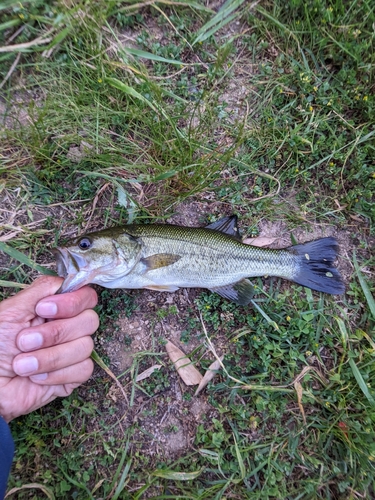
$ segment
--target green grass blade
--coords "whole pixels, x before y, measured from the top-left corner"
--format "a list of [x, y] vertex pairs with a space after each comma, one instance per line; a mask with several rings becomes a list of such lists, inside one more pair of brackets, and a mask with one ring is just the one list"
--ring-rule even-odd
[[105, 80], [108, 84], [129, 95], [139, 100], [148, 106], [154, 111], [159, 114], [160, 113], [171, 125], [174, 129], [176, 133], [179, 137], [183, 138], [184, 134], [176, 127], [170, 118], [164, 110], [160, 105], [155, 105], [138, 92], [133, 88], [125, 84], [116, 78], [106, 78]]
[[3, 287], [23, 288], [26, 288], [28, 285], [20, 283], [9, 281], [4, 280], [0, 280], [0, 286]]
[[341, 51], [345, 52], [352, 58], [357, 62], [357, 57], [350, 51], [341, 43], [333, 37], [325, 30], [323, 30], [323, 31], [327, 37], [329, 37], [341, 50]]
[[29, 5], [37, 2], [37, 0], [31, 0], [27, 2], [23, 2], [18, 0], [5, 0], [0, 3], [0, 11], [3, 10], [10, 8], [13, 6], [23, 6], [23, 4], [27, 4]]
[[290, 236], [291, 238], [292, 245], [297, 245], [298, 243], [298, 242], [293, 233], [292, 232]]
[[127, 53], [134, 56], [143, 58], [154, 61], [162, 62], [170, 64], [172, 64], [180, 66], [186, 66], [183, 62], [178, 60], [165, 58], [145, 51], [131, 48], [127, 47], [123, 47], [122, 50]]
[[110, 487], [111, 491], [114, 489], [117, 482], [117, 480], [122, 469], [128, 452], [128, 447], [129, 441], [127, 441], [125, 449], [122, 451], [122, 455], [118, 466], [116, 471], [113, 477]]
[[186, 99], [184, 99], [172, 92], [162, 87], [159, 89], [166, 95], [170, 97], [171, 97], [179, 102], [186, 103], [184, 104], [189, 104], [189, 101]]
[[197, 36], [191, 45], [204, 41], [221, 28], [227, 24], [240, 14], [239, 12], [230, 15], [231, 13], [244, 3], [245, 0], [228, 0], [214, 17], [198, 30]]
[[160, 174], [154, 177], [152, 180], [154, 182], [167, 179], [173, 177], [177, 174], [178, 174], [178, 171], [174, 170], [170, 171], [168, 171], [162, 174]]
[[353, 358], [349, 358], [349, 364], [352, 370], [354, 376], [360, 388], [367, 399], [372, 406], [375, 406], [375, 401], [371, 394], [370, 393], [368, 388], [355, 362]]
[[370, 310], [373, 317], [375, 318], [375, 302], [374, 298], [371, 293], [370, 289], [361, 271], [360, 272], [360, 267], [357, 260], [355, 252], [354, 252], [353, 256], [353, 260], [356, 273], [364, 294], [368, 304]]
[[59, 33], [57, 35], [53, 40], [50, 45], [45, 49], [47, 49], [51, 48], [62, 42], [68, 35], [72, 30], [73, 27], [71, 26], [65, 28]]
[[117, 500], [122, 492], [125, 486], [125, 482], [128, 476], [132, 461], [132, 459], [129, 459], [126, 464], [122, 474], [118, 485], [114, 494], [112, 498], [113, 500]]
[[18, 26], [21, 22], [21, 20], [19, 19], [15, 19], [8, 21], [1, 24], [0, 25], [0, 32], [10, 28], [13, 27]]
[[340, 330], [342, 341], [343, 346], [346, 352], [347, 347], [349, 344], [349, 337], [348, 332], [346, 326], [344, 322], [341, 318], [337, 317], [335, 317], [335, 319], [338, 324]]
[[269, 317], [252, 299], [251, 302], [251, 303], [270, 325], [274, 327], [276, 331], [280, 331], [278, 324]]
[[46, 275], [57, 276], [56, 272], [50, 269], [44, 267], [37, 264], [33, 261], [26, 255], [3, 242], [0, 242], [0, 251], [1, 251], [7, 254], [12, 258], [30, 267], [31, 268], [36, 270], [42, 274]]
[[105, 363], [95, 350], [93, 350], [90, 357], [95, 362], [106, 372], [109, 377], [113, 379], [115, 383], [123, 394], [125, 400], [126, 400], [128, 403], [126, 394], [122, 386], [115, 375]]
[[293, 37], [299, 48], [299, 41], [297, 37], [293, 31], [292, 31], [286, 26], [268, 12], [264, 9], [258, 5], [257, 10], [257, 11], [261, 13], [264, 17], [273, 23], [281, 30], [288, 34], [289, 36]]
[[[188, 0], [182, 0], [179, 2], [174, 0], [173, 3], [174, 7], [189, 7], [195, 10], [209, 13], [213, 13], [212, 9], [198, 3]], [[124, 12], [126, 11], [139, 9], [139, 3], [134, 3], [117, 9], [111, 13], [113, 15], [119, 12]], [[163, 4], [170, 5], [170, 0], [159, 0], [158, 3]]]
[[293, 389], [289, 389], [285, 386], [281, 387], [275, 386], [269, 386], [257, 384], [245, 384], [240, 386], [241, 389], [246, 390], [256, 391], [267, 392], [278, 392], [293, 393], [296, 391]]
[[133, 88], [125, 84], [116, 78], [106, 78], [105, 80], [108, 84], [117, 89], [139, 100], [148, 106], [156, 112], [158, 112], [158, 109], [148, 100], [141, 94], [138, 92]]
[[156, 470], [152, 472], [152, 475], [162, 478], [171, 480], [180, 481], [187, 481], [192, 480], [198, 477], [203, 472], [203, 468], [197, 471], [191, 472], [180, 472], [168, 470], [160, 469], [156, 469]]
[[192, 45], [194, 45], [197, 43], [203, 42], [214, 34], [220, 29], [227, 24], [233, 20], [239, 15], [235, 13], [230, 16], [224, 19], [218, 24], [217, 24], [209, 30], [204, 32], [200, 35], [193, 41]]
[[239, 449], [237, 441], [234, 434], [233, 435], [235, 443], [235, 449], [237, 458], [239, 465], [241, 475], [240, 477], [242, 481], [246, 476], [246, 471], [242, 456]]

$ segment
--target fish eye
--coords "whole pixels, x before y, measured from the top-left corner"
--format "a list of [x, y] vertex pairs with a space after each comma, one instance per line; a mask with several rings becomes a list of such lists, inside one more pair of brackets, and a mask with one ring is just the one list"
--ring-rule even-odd
[[85, 237], [86, 238], [82, 238], [79, 242], [78, 245], [80, 249], [85, 250], [90, 248], [92, 244], [90, 240], [89, 239]]

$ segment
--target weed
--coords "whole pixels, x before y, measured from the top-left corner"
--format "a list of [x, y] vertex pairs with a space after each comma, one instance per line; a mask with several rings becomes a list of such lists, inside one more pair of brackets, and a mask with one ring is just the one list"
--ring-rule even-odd
[[96, 311], [100, 318], [100, 324], [104, 326], [111, 325], [111, 326], [119, 319], [120, 314], [126, 317], [130, 317], [132, 313], [137, 307], [133, 296], [128, 294], [123, 291], [114, 291], [106, 289], [102, 289], [100, 292], [100, 299], [99, 303], [96, 307]]
[[141, 387], [151, 396], [164, 391], [170, 387], [170, 379], [168, 374], [160, 370], [155, 370], [149, 378], [141, 382]]
[[171, 315], [177, 315], [178, 313], [177, 307], [174, 305], [170, 306], [168, 308], [158, 309], [156, 315], [159, 320], [162, 320], [166, 318]]

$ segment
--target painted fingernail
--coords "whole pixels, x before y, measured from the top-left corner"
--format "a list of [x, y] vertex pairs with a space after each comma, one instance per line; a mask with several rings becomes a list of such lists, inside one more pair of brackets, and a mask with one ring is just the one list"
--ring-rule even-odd
[[50, 302], [47, 301], [43, 302], [39, 302], [36, 307], [36, 314], [42, 317], [48, 317], [53, 316], [57, 314], [57, 306], [54, 302]]
[[14, 364], [14, 370], [18, 375], [23, 376], [28, 375], [34, 372], [38, 369], [38, 361], [35, 357], [31, 356], [28, 356], [15, 361]]
[[42, 381], [47, 379], [48, 375], [47, 373], [41, 373], [43, 374], [38, 374], [30, 376], [29, 378], [33, 381]]
[[38, 332], [34, 332], [36, 333], [31, 333], [22, 335], [19, 340], [19, 345], [22, 350], [25, 351], [36, 349], [42, 346], [43, 342], [43, 335]]

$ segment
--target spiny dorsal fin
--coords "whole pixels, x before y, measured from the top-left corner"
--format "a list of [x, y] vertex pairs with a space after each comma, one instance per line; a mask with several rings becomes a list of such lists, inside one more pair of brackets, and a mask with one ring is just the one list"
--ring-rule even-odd
[[236, 283], [220, 287], [209, 288], [211, 291], [217, 293], [223, 297], [233, 301], [239, 305], [248, 305], [252, 299], [254, 295], [254, 287], [248, 279], [243, 279]]
[[206, 226], [206, 228], [218, 231], [232, 236], [241, 241], [242, 241], [240, 232], [238, 228], [238, 219], [236, 214], [231, 216], [225, 217]]
[[182, 257], [174, 254], [164, 253], [156, 254], [141, 259], [141, 262], [146, 265], [147, 271], [164, 267], [168, 266], [178, 261]]

